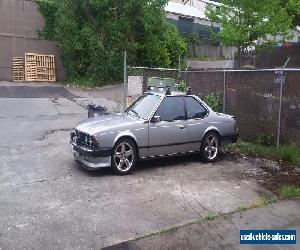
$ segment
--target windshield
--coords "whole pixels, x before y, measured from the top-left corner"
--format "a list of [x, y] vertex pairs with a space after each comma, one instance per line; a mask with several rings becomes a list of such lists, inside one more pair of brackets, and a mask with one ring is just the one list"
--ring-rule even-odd
[[147, 95], [143, 95], [136, 100], [126, 111], [127, 114], [136, 116], [143, 119], [147, 119], [156, 105], [160, 99], [160, 96], [155, 95], [151, 94], [145, 94]]

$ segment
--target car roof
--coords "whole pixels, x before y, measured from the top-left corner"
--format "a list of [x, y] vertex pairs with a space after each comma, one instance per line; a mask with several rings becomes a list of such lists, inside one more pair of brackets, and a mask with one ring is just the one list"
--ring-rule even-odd
[[175, 91], [170, 91], [171, 94], [166, 94], [166, 90], [165, 89], [161, 91], [160, 90], [156, 90], [146, 91], [145, 94], [152, 94], [162, 96], [191, 96], [193, 95], [189, 95], [185, 92]]

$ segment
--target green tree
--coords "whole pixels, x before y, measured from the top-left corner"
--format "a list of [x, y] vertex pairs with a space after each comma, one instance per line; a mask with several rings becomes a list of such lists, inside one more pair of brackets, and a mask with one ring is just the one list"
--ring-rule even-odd
[[44, 30], [39, 33], [45, 38], [56, 40], [60, 49], [61, 55], [67, 75], [71, 79], [85, 79], [95, 82], [99, 85], [115, 81], [122, 79], [123, 61], [123, 51], [128, 50], [128, 60], [131, 65], [158, 67], [177, 67], [179, 54], [183, 56], [187, 53], [187, 46], [185, 42], [174, 27], [166, 21], [164, 10], [167, 0], [48, 0], [37, 0], [41, 12], [44, 16], [46, 21]]
[[298, 0], [282, 0], [282, 6], [287, 9], [288, 14], [293, 18], [293, 27], [298, 26], [300, 26], [300, 1]]
[[286, 8], [283, 8], [280, 0], [220, 0], [221, 6], [215, 9], [209, 7], [206, 11], [207, 17], [212, 21], [221, 24], [221, 31], [213, 36], [224, 45], [229, 46], [234, 46], [238, 48], [238, 62], [241, 56], [250, 48], [258, 49], [274, 45], [275, 41], [275, 37], [282, 37], [284, 40], [288, 35], [288, 31], [292, 24], [292, 17], [288, 15]]

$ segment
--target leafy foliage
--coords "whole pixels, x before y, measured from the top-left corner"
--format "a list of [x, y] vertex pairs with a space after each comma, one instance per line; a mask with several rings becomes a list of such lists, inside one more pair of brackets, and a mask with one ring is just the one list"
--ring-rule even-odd
[[281, 199], [287, 199], [300, 197], [300, 187], [293, 186], [287, 185], [285, 185], [281, 187], [279, 191], [279, 195]]
[[187, 45], [173, 26], [165, 20], [164, 7], [168, 0], [130, 0], [126, 1], [108, 0], [37, 0], [41, 12], [45, 18], [45, 29], [39, 33], [43, 38], [57, 40], [67, 76], [71, 79], [82, 79], [88, 82], [96, 82], [96, 86], [122, 79], [123, 63], [123, 51], [128, 50], [128, 63], [132, 65], [155, 67], [173, 67], [177, 66], [179, 54], [183, 56], [187, 53]]
[[300, 167], [300, 152], [299, 147], [293, 144], [283, 145], [282, 145], [278, 147], [274, 146], [267, 146], [260, 144], [239, 140], [238, 142], [234, 144], [226, 145], [226, 151], [228, 151], [244, 155], [257, 156], [259, 156], [278, 161], [284, 161], [294, 165], [295, 166]]
[[288, 36], [288, 31], [292, 24], [292, 18], [281, 4], [281, 0], [220, 0], [221, 6], [215, 9], [209, 7], [206, 11], [206, 14], [211, 21], [221, 24], [222, 30], [218, 33], [214, 34], [215, 39], [220, 41], [227, 46], [236, 46], [238, 49], [238, 54], [239, 56], [244, 53], [250, 48], [255, 48], [255, 49], [268, 47], [275, 44], [275, 37], [281, 36], [283, 39]]
[[222, 112], [223, 106], [223, 93], [221, 92], [214, 92], [216, 93], [212, 93], [204, 97], [203, 100], [205, 102], [216, 112]]
[[182, 92], [186, 92], [187, 88], [186, 83], [184, 80], [180, 80], [178, 86], [179, 84], [178, 90]]
[[274, 136], [263, 133], [258, 133], [256, 137], [255, 143], [260, 144], [266, 146], [272, 146], [274, 142]]
[[293, 19], [293, 25], [294, 27], [298, 25], [299, 27], [300, 25], [300, 1], [298, 0], [282, 0], [281, 2], [283, 7], [286, 8], [287, 11], [289, 16], [291, 16]]

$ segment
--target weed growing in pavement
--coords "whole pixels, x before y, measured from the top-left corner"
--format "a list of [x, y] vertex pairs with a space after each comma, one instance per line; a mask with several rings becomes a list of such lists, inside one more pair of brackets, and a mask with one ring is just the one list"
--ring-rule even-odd
[[300, 187], [292, 186], [289, 185], [285, 185], [281, 187], [279, 191], [279, 195], [280, 199], [284, 199], [295, 198], [300, 197]]
[[211, 213], [212, 214], [209, 214], [203, 218], [205, 219], [203, 220], [212, 221], [219, 217], [219, 215]]
[[296, 145], [292, 144], [286, 145], [282, 145], [277, 148], [276, 146], [267, 146], [255, 143], [240, 140], [236, 143], [225, 146], [225, 152], [233, 152], [239, 154], [254, 156], [264, 157], [273, 160], [278, 161], [282, 161], [287, 162], [295, 166], [300, 167], [300, 150]]
[[243, 212], [247, 211], [247, 207], [238, 207], [236, 210], [236, 212]]

